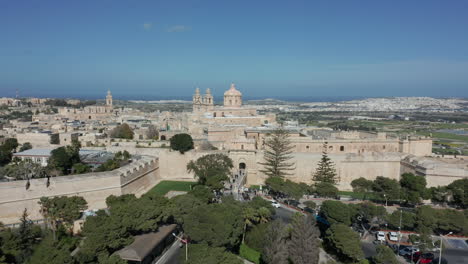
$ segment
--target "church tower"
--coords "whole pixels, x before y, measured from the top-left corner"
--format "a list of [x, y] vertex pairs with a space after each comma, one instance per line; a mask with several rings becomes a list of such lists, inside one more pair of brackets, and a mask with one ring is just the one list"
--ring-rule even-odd
[[193, 96], [193, 112], [197, 112], [202, 110], [201, 107], [202, 109], [203, 100], [201, 94], [200, 96], [200, 92], [199, 88], [196, 88], [195, 93]]
[[113, 99], [111, 94], [110, 89], [109, 89], [106, 96], [106, 106], [108, 107], [112, 107], [113, 103]]
[[213, 97], [209, 88], [207, 88], [206, 91], [205, 95], [203, 99], [203, 102], [205, 106], [205, 111], [209, 111], [213, 110], [214, 106], [214, 102]]

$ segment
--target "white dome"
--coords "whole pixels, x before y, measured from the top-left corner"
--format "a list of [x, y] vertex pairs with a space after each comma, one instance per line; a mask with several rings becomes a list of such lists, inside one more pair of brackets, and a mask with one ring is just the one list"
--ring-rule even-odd
[[232, 83], [229, 90], [227, 90], [224, 94], [224, 96], [242, 96], [241, 92], [236, 89], [234, 84]]

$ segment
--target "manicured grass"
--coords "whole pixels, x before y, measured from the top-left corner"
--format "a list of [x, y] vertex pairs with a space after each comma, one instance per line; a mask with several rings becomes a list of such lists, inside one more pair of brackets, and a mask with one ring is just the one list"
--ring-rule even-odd
[[428, 136], [432, 134], [433, 139], [434, 138], [443, 139], [448, 139], [466, 142], [468, 142], [468, 136], [458, 135], [449, 133], [441, 132], [426, 132], [420, 131], [416, 133], [423, 135]]
[[345, 195], [355, 199], [361, 199], [361, 200], [365, 198], [367, 200], [375, 199], [377, 198], [375, 194], [371, 193], [366, 193], [368, 194], [363, 193], [348, 191], [339, 191], [338, 194], [341, 195]]
[[240, 248], [240, 252], [239, 252], [241, 257], [257, 264], [259, 264], [260, 263], [261, 253], [249, 247], [245, 244], [242, 244]]
[[191, 186], [196, 184], [196, 182], [176, 181], [161, 181], [161, 182], [152, 188], [148, 193], [153, 193], [161, 195], [164, 195], [170, 191], [189, 191], [191, 190]]

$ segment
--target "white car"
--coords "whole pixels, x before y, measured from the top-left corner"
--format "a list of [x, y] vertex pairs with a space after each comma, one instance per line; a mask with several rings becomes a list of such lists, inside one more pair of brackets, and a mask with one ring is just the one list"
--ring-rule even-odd
[[378, 231], [376, 235], [377, 241], [385, 242], [386, 238], [385, 240], [385, 233], [381, 231]]
[[278, 201], [273, 201], [272, 204], [272, 206], [276, 208], [280, 208], [281, 207], [280, 203], [276, 202]]
[[390, 241], [398, 241], [398, 233], [396, 232], [391, 232], [390, 231], [389, 236]]

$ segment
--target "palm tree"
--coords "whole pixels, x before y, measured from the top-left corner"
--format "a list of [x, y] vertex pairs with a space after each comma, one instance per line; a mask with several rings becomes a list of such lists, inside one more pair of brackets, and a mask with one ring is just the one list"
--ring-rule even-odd
[[267, 223], [271, 218], [271, 212], [268, 208], [264, 207], [262, 207], [257, 210], [258, 215], [258, 222], [261, 223]]

